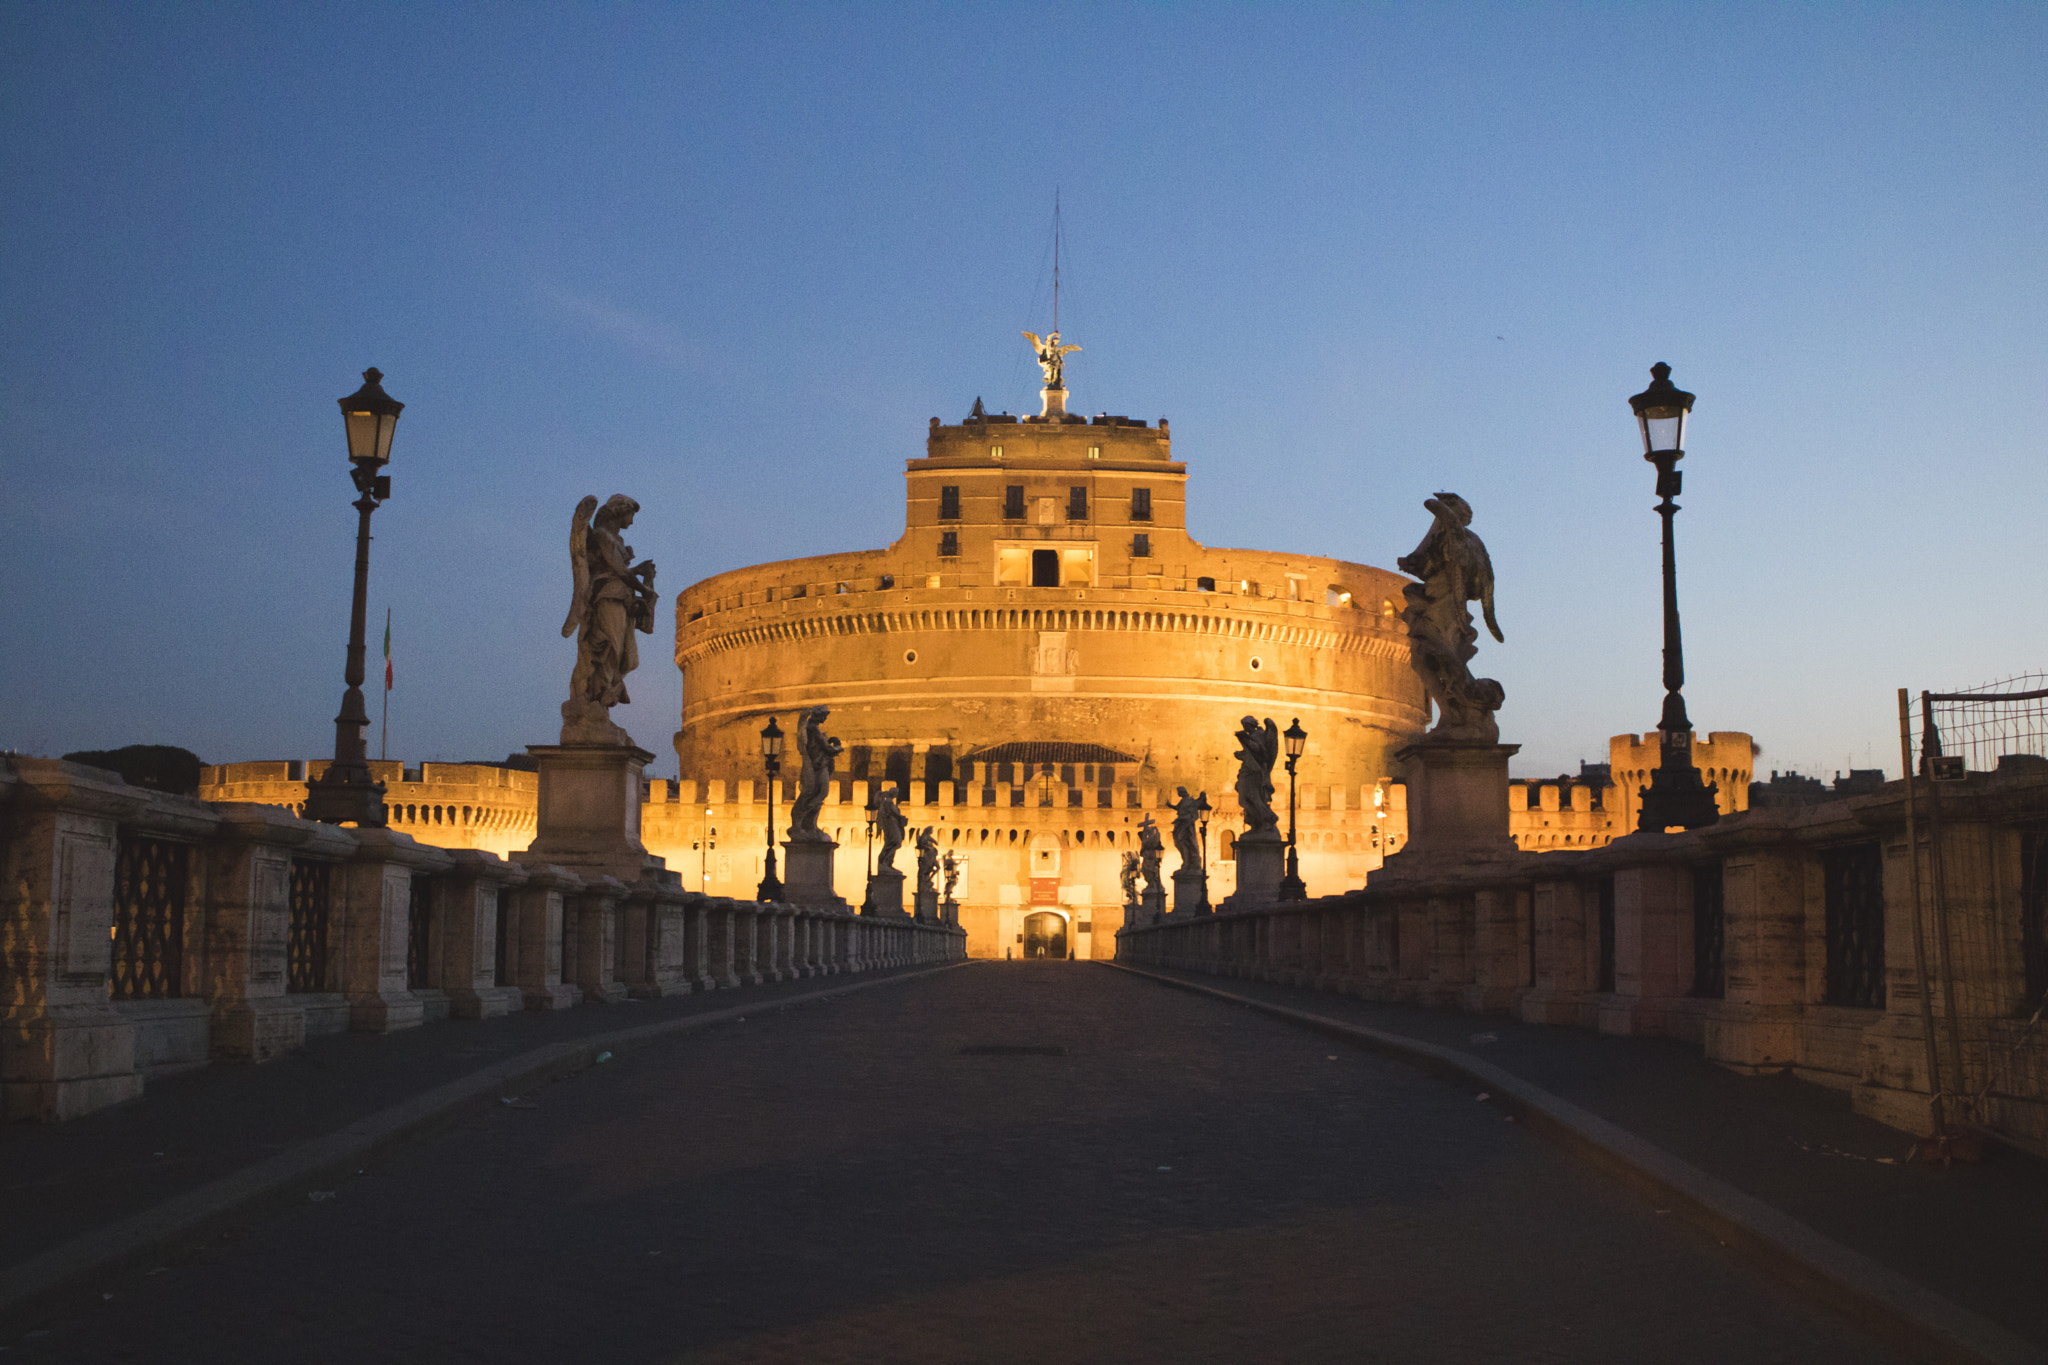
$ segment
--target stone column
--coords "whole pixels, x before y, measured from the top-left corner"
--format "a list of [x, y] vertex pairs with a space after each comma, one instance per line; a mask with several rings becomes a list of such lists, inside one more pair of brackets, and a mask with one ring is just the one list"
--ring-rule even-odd
[[8, 980], [0, 1020], [0, 1111], [7, 1119], [64, 1120], [140, 1096], [143, 1082], [136, 1068], [135, 1028], [107, 1002], [118, 822], [144, 807], [149, 797], [108, 773], [56, 760], [16, 758], [5, 793], [9, 826], [0, 849], [0, 955]]
[[[1673, 862], [1619, 869], [1615, 875], [1615, 991], [1601, 1002], [1599, 1028], [1606, 1034], [1662, 1035], [1669, 1032], [1676, 1005], [1690, 993], [1693, 971], [1691, 867]], [[1697, 847], [1698, 836], [1657, 836], [1690, 841]]]
[[581, 891], [584, 881], [574, 873], [557, 866], [527, 864], [528, 881], [514, 891], [514, 914], [517, 921], [517, 960], [513, 967], [514, 980], [528, 1009], [557, 1009], [572, 1006], [583, 1000], [581, 988], [563, 980], [563, 947], [567, 913], [566, 898]]
[[306, 849], [342, 858], [355, 847], [354, 836], [338, 828], [300, 820], [275, 806], [221, 804], [215, 841], [207, 848], [205, 930], [206, 990], [212, 1010], [211, 1047], [216, 1057], [260, 1063], [301, 1047], [308, 1036], [303, 998], [288, 993], [287, 952], [290, 911], [291, 862], [295, 850]]
[[617, 979], [620, 907], [628, 888], [613, 877], [586, 877], [584, 891], [575, 898], [573, 924], [576, 942], [574, 977], [587, 1002], [617, 1003], [627, 998], [627, 984]]
[[[498, 979], [498, 910], [501, 892], [510, 900], [514, 889], [528, 880], [525, 868], [478, 849], [451, 850], [454, 864], [443, 885], [440, 899], [441, 983], [452, 1017], [466, 1019], [492, 1018], [522, 1009], [523, 1001], [511, 969], [511, 952], [507, 953], [507, 977], [502, 984]], [[514, 915], [507, 910], [507, 934], [513, 931]]]
[[[1709, 848], [1723, 848], [1724, 998], [1704, 1021], [1703, 1045], [1709, 1059], [1748, 1074], [1788, 1069], [1798, 1061], [1800, 1020], [1806, 995], [1805, 857], [1798, 845], [1785, 842], [1782, 829], [1752, 831], [1749, 827], [1774, 820], [1761, 812], [1738, 826], [1717, 826], [1708, 838]], [[1900, 946], [1909, 974], [1913, 959], [1910, 932]]]
[[[357, 848], [350, 861], [334, 869], [335, 910], [338, 917], [338, 984], [349, 1005], [351, 1030], [385, 1032], [417, 1026], [425, 1021], [425, 1005], [407, 982], [407, 969], [412, 879], [452, 868], [452, 855], [385, 828], [355, 829]], [[330, 924], [330, 952], [336, 952], [335, 926]]]
[[730, 989], [736, 988], [742, 983], [736, 971], [735, 916], [732, 902], [727, 898], [707, 899], [704, 912], [707, 920], [707, 952], [705, 972], [715, 988]]
[[766, 950], [764, 940], [768, 928], [755, 902], [733, 901], [735, 958], [734, 967], [741, 986], [756, 986], [764, 983], [763, 960]]
[[[1531, 892], [1536, 941], [1536, 984], [1523, 994], [1519, 1006], [1520, 1015], [1527, 1022], [1591, 1027], [1597, 1024], [1598, 1008], [1591, 994], [1595, 983], [1589, 971], [1588, 937], [1597, 916], [1598, 890], [1594, 881], [1563, 878], [1535, 881]], [[1552, 854], [1550, 858], [1571, 856]]]
[[1466, 1010], [1486, 1014], [1512, 1012], [1528, 984], [1528, 941], [1526, 930], [1530, 892], [1512, 884], [1476, 888], [1470, 903], [1473, 920], [1473, 948], [1470, 980], [1459, 1001]]

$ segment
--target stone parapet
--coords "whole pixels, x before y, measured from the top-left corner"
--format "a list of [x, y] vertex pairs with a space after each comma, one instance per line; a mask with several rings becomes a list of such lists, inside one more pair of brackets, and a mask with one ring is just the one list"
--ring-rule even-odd
[[770, 905], [690, 894], [658, 878], [626, 882], [535, 861], [511, 862], [483, 850], [437, 848], [396, 829], [346, 829], [303, 820], [285, 805], [202, 801], [130, 787], [112, 773], [59, 761], [10, 757], [0, 762], [0, 961], [12, 982], [0, 1044], [0, 1117], [58, 1121], [138, 1096], [150, 1071], [220, 1060], [263, 1063], [301, 1046], [309, 1035], [352, 1027], [381, 1033], [453, 1017], [486, 1019], [510, 1011], [858, 971], [869, 966], [964, 959], [965, 935], [956, 925], [901, 917], [887, 927], [840, 906]]
[[1116, 934], [1118, 957], [1132, 962], [1299, 984], [1377, 999], [1516, 1014], [1527, 1021], [1688, 1040], [1719, 1064], [1747, 1074], [1784, 1071], [1849, 1091], [1856, 1110], [1917, 1133], [1932, 1131], [1936, 1090], [1951, 1094], [1949, 1120], [2048, 1155], [2048, 1028], [2028, 1021], [2048, 995], [2048, 949], [2047, 880], [2026, 872], [2048, 856], [2048, 776], [2024, 771], [1972, 775], [1935, 795], [1921, 784], [1916, 846], [1908, 847], [1903, 784], [1824, 805], [1743, 812], [1691, 834], [1636, 834], [1590, 850], [1460, 861], [1396, 858], [1361, 891], [1282, 905], [1228, 904], [1215, 917], [1140, 916]]

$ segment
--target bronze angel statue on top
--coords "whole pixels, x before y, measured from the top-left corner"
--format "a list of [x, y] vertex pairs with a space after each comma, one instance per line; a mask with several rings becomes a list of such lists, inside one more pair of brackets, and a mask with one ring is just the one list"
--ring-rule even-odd
[[657, 567], [650, 559], [632, 564], [632, 549], [621, 538], [640, 508], [636, 501], [620, 493], [599, 506], [595, 495], [582, 498], [573, 515], [570, 544], [573, 591], [571, 607], [562, 629], [563, 637], [577, 635], [577, 658], [572, 674], [569, 700], [563, 704], [562, 743], [632, 743], [629, 734], [609, 721], [609, 708], [629, 701], [625, 677], [639, 665], [635, 633], [652, 633], [657, 595], [652, 588]]
[[1045, 379], [1044, 387], [1048, 389], [1064, 389], [1063, 376], [1064, 359], [1067, 355], [1082, 350], [1079, 345], [1061, 344], [1059, 334], [1056, 330], [1043, 339], [1033, 332], [1025, 331], [1021, 333], [1031, 343]]
[[1495, 679], [1473, 677], [1468, 666], [1476, 651], [1477, 634], [1467, 602], [1479, 601], [1486, 626], [1497, 641], [1505, 642], [1494, 615], [1494, 574], [1485, 545], [1469, 528], [1473, 513], [1459, 495], [1441, 492], [1424, 502], [1436, 519], [1414, 552], [1397, 560], [1398, 567], [1422, 581], [1404, 586], [1404, 619], [1411, 637], [1411, 662], [1438, 711], [1439, 721], [1430, 738], [1497, 744], [1499, 729], [1494, 714], [1504, 702], [1505, 691]]

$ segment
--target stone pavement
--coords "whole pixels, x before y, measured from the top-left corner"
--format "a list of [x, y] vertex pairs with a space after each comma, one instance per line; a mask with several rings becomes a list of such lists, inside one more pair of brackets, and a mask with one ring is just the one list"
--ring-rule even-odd
[[614, 1004], [517, 1013], [485, 1021], [450, 1021], [386, 1035], [347, 1033], [314, 1038], [300, 1051], [257, 1067], [224, 1063], [151, 1079], [141, 1101], [60, 1124], [0, 1125], [0, 1206], [0, 1267], [12, 1266], [78, 1234], [97, 1229], [497, 1062], [546, 1046], [654, 1022], [760, 1004], [763, 1009], [818, 991], [911, 973], [906, 968]]
[[1147, 967], [1152, 974], [1457, 1049], [1508, 1071], [1637, 1135], [1832, 1238], [2033, 1342], [2048, 1346], [2048, 1162], [1994, 1146], [1983, 1165], [1940, 1168], [1913, 1163], [1909, 1136], [1851, 1111], [1848, 1094], [1787, 1076], [1743, 1077], [1712, 1064], [1692, 1045], [1668, 1040], [1618, 1037], [1421, 1007], [1368, 1002], [1324, 992]]
[[980, 963], [664, 1041], [531, 1093], [532, 1108], [491, 1107], [369, 1164], [364, 1172], [105, 1284], [104, 1297], [5, 1341], [12, 1359], [111, 1362], [609, 1359], [619, 1361], [1888, 1361], [1904, 1356], [1805, 1300], [1456, 1087], [1263, 1016], [1087, 963]]

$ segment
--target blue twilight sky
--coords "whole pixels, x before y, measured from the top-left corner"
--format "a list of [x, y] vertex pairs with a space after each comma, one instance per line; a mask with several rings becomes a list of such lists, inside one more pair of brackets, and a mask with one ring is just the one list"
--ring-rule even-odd
[[[1652, 483], [1625, 402], [1660, 359], [1699, 397], [1678, 536], [1692, 716], [1700, 728], [1753, 731], [1760, 768], [1898, 767], [1893, 688], [1960, 686], [2048, 666], [2048, 6], [2008, 5], [123, 5], [0, 5], [0, 746], [45, 753], [146, 741], [186, 745], [213, 761], [328, 753], [343, 661], [354, 526], [336, 400], [374, 363], [406, 404], [372, 559], [371, 614], [395, 616], [394, 758], [485, 759], [553, 738], [568, 674], [566, 524], [578, 496], [630, 491], [644, 506], [630, 540], [659, 563], [663, 593], [753, 561], [888, 544], [902, 529], [902, 473], [933, 415], [1035, 410], [1036, 373], [1018, 329], [1048, 327], [1052, 199], [1065, 205], [1064, 329], [1074, 407], [1172, 420], [1196, 537], [1212, 545], [1305, 550], [1389, 567], [1425, 530], [1427, 493], [1464, 493], [1496, 563], [1505, 646], [1486, 640], [1476, 669], [1503, 681], [1518, 774], [1557, 773], [1658, 716], [1660, 607]], [[679, 679], [657, 642], [620, 717], [670, 774]]]

